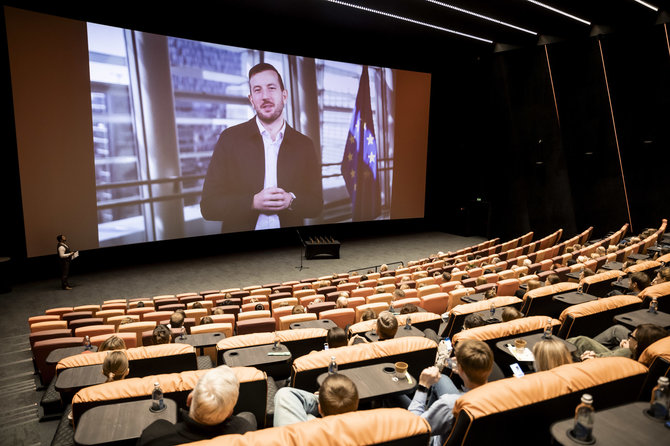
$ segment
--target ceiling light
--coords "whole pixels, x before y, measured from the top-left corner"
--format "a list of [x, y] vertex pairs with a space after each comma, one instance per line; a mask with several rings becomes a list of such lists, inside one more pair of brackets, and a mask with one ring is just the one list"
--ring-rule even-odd
[[366, 7], [337, 0], [326, 0], [326, 1], [348, 7], [357, 9], [376, 14], [419, 25], [465, 37], [491, 44], [493, 43], [493, 41], [469, 34], [443, 27], [420, 21], [406, 17]]
[[533, 31], [507, 23], [497, 19], [493, 18], [471, 11], [455, 6], [435, 0], [425, 0], [425, 1], [469, 15], [505, 26], [524, 32], [534, 35], [537, 35], [537, 33]]
[[633, 0], [636, 2], [652, 10], [657, 12], [658, 10], [659, 9], [655, 6], [651, 4], [641, 0]]
[[527, 1], [536, 5], [539, 6], [543, 7], [552, 11], [563, 15], [572, 19], [578, 21], [587, 25], [591, 25], [591, 23], [585, 20], [558, 9], [548, 5], [535, 0], [527, 0]]

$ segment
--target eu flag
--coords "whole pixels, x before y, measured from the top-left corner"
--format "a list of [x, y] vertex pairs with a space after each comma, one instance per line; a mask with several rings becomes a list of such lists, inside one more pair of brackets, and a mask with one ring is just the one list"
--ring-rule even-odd
[[364, 65], [363, 69], [344, 152], [341, 169], [351, 200], [353, 221], [372, 220], [378, 217], [381, 213], [381, 199], [377, 166], [378, 148], [374, 129], [373, 116], [371, 106], [368, 67]]

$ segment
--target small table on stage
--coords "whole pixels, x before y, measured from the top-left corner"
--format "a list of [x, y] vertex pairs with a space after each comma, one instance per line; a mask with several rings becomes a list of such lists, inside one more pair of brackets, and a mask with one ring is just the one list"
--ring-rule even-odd
[[617, 315], [614, 317], [614, 321], [623, 325], [633, 330], [640, 324], [649, 323], [660, 326], [666, 329], [670, 329], [670, 314], [662, 312], [652, 313], [647, 309], [642, 309]]
[[[62, 348], [58, 348], [49, 353], [46, 359], [46, 363], [50, 365], [55, 365], [63, 359], [67, 357], [76, 355], [84, 352], [87, 349], [83, 346], [66, 347]], [[89, 351], [93, 352], [97, 352], [98, 347], [92, 345]]]
[[330, 256], [334, 258], [340, 258], [339, 252], [340, 250], [340, 242], [332, 239], [325, 240], [321, 241], [307, 241], [304, 243], [305, 247], [305, 259], [312, 259], [319, 255], [326, 255]]
[[[395, 338], [399, 338], [412, 336], [421, 337], [425, 337], [425, 334], [420, 330], [413, 326], [406, 328], [408, 326], [399, 326], [394, 337]], [[366, 332], [365, 332], [363, 336], [372, 342], [378, 341], [379, 337], [375, 330], [371, 330]]]
[[220, 340], [225, 339], [225, 334], [216, 332], [218, 333], [201, 333], [186, 335], [182, 338], [179, 336], [175, 337], [174, 342], [179, 343], [188, 344], [200, 350], [200, 354], [203, 355], [205, 348], [215, 346]]
[[321, 319], [319, 320], [306, 321], [300, 322], [296, 322], [289, 325], [290, 329], [316, 328], [323, 328], [327, 330], [338, 326], [335, 323], [328, 319]]
[[622, 270], [624, 266], [623, 262], [619, 262], [613, 261], [615, 262], [610, 262], [603, 265], [601, 269], [610, 270]]
[[[288, 375], [290, 371], [290, 364], [292, 358], [288, 349], [285, 345], [279, 344], [277, 350], [273, 350], [273, 344], [241, 348], [229, 350], [223, 353], [223, 357], [225, 364], [231, 367], [239, 367], [243, 366], [254, 367], [272, 376], [284, 375]], [[282, 353], [282, 355], [272, 355], [267, 353]]]
[[[606, 445], [610, 446], [629, 445], [639, 445], [670, 444], [670, 429], [664, 427], [664, 423], [648, 416], [644, 413], [649, 407], [649, 402], [636, 402], [600, 411], [595, 411], [595, 420], [593, 434], [595, 441], [594, 445]], [[552, 436], [557, 443], [566, 446], [585, 444], [572, 440], [568, 435], [568, 431], [574, 427], [574, 419], [570, 418], [552, 424], [550, 430]]]
[[[416, 379], [411, 376], [411, 383], [405, 378], [394, 381], [392, 379], [395, 375], [395, 367], [393, 363], [382, 363], [365, 366], [338, 370], [338, 374], [341, 374], [351, 379], [356, 385], [360, 401], [370, 400], [375, 398], [410, 393], [415, 390], [417, 383]], [[323, 373], [317, 377], [317, 382], [320, 386], [329, 374]]]
[[574, 305], [592, 301], [597, 300], [597, 297], [583, 292], [572, 291], [572, 292], [565, 293], [553, 296], [553, 300], [566, 305], [566, 307]]
[[143, 430], [156, 420], [163, 419], [173, 424], [177, 422], [177, 405], [175, 401], [165, 398], [164, 402], [166, 406], [165, 410], [153, 413], [150, 409], [153, 400], [149, 399], [97, 406], [83, 413], [77, 425], [74, 437], [75, 444], [82, 446], [86, 445], [127, 444], [134, 444], [141, 435]]
[[95, 364], [86, 366], [68, 368], [59, 373], [56, 379], [55, 388], [61, 395], [64, 401], [68, 400], [67, 396], [73, 395], [78, 391], [83, 388], [90, 386], [104, 383], [107, 379], [102, 372], [102, 364]]

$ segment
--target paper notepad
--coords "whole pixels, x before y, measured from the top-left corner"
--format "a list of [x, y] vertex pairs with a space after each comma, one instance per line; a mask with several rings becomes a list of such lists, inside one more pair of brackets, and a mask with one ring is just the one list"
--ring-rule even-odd
[[507, 347], [511, 354], [519, 361], [525, 361], [530, 362], [534, 361], [534, 355], [530, 349], [526, 348], [520, 353], [517, 350], [515, 346], [511, 344], [507, 344]]

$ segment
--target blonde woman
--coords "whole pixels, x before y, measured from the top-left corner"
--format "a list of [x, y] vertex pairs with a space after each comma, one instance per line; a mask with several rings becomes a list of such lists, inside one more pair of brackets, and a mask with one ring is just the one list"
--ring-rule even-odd
[[537, 372], [549, 370], [560, 365], [569, 364], [573, 362], [570, 354], [566, 346], [562, 341], [553, 337], [548, 339], [543, 339], [535, 344], [532, 351], [535, 359], [534, 362], [534, 367]]

